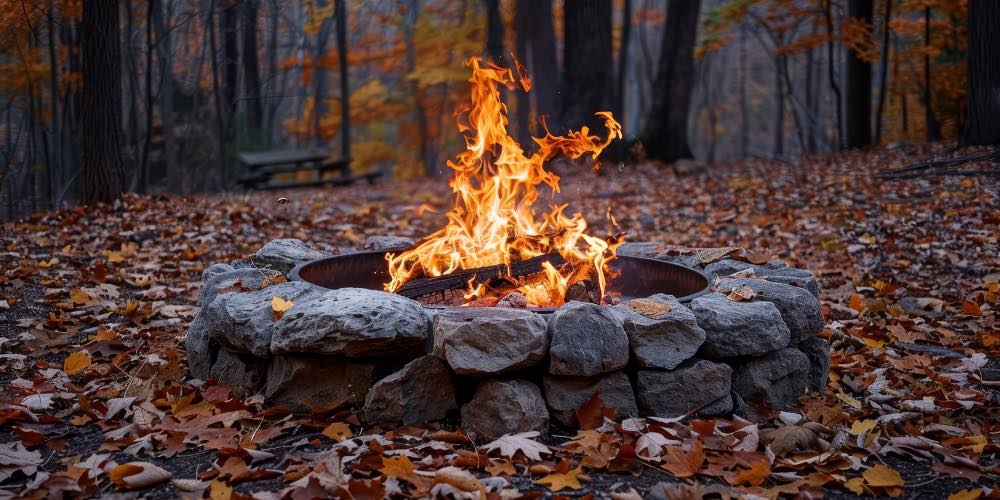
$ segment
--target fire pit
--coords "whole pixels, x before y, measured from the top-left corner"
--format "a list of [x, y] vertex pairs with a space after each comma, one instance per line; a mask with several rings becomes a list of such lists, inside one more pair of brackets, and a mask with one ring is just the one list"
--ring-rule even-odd
[[[610, 292], [620, 302], [661, 293], [675, 296], [679, 302], [686, 303], [708, 292], [709, 284], [707, 276], [699, 270], [669, 262], [634, 256], [621, 256], [608, 265], [615, 277], [609, 286]], [[389, 277], [386, 259], [386, 251], [356, 253], [327, 257], [299, 265], [289, 272], [290, 280], [300, 280], [328, 289], [334, 289], [351, 287], [375, 290], [382, 290]], [[400, 289], [396, 293], [418, 301], [431, 309], [442, 309], [450, 305], [449, 299], [455, 299], [454, 305], [465, 304], [462, 294], [467, 286], [467, 279], [460, 278], [456, 280], [413, 283]], [[533, 312], [550, 313], [557, 309], [553, 307], [525, 307]], [[472, 274], [482, 281], [491, 277], [486, 273], [481, 272]]]

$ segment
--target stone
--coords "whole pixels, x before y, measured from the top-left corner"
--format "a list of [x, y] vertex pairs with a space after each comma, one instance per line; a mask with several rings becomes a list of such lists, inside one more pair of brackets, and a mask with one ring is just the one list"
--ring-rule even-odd
[[809, 382], [808, 375], [810, 367], [809, 358], [800, 350], [790, 347], [776, 351], [765, 356], [751, 359], [735, 366], [733, 376], [733, 387], [747, 402], [763, 402], [773, 408], [781, 408], [796, 402], [799, 396], [805, 394]]
[[355, 406], [361, 406], [364, 402], [369, 389], [374, 382], [377, 365], [369, 363], [357, 363], [338, 357], [315, 358], [286, 356], [276, 356], [272, 361], [268, 370], [264, 396], [272, 404], [285, 406], [298, 410], [302, 410], [318, 406], [328, 406], [341, 402], [346, 402]]
[[728, 414], [733, 408], [733, 401], [730, 393], [732, 372], [731, 366], [698, 358], [689, 360], [672, 370], [639, 370], [637, 374], [637, 388], [636, 392], [639, 409], [642, 414], [670, 418], [690, 413], [705, 416], [716, 416]]
[[719, 293], [711, 293], [694, 299], [690, 305], [699, 325], [706, 332], [706, 339], [700, 351], [701, 355], [710, 359], [716, 359], [740, 356], [758, 356], [788, 346], [790, 339], [790, 333], [781, 316], [780, 312], [774, 304], [763, 301], [751, 302], [731, 300]]
[[756, 265], [745, 262], [728, 259], [724, 259], [705, 266], [705, 272], [712, 277], [726, 278], [736, 272], [748, 269], [753, 269], [755, 275], [769, 281], [782, 283], [803, 288], [810, 292], [815, 297], [819, 297], [819, 288], [818, 283], [810, 271], [789, 266], [781, 261], [772, 261], [766, 264]]
[[412, 247], [415, 243], [411, 238], [392, 236], [373, 236], [366, 239], [361, 247], [367, 251], [381, 251], [406, 249]]
[[612, 407], [616, 409], [616, 418], [638, 417], [638, 409], [633, 390], [627, 375], [623, 370], [609, 373], [592, 377], [580, 377], [545, 375], [543, 379], [544, 392], [551, 418], [566, 426], [572, 426], [576, 424], [574, 411], [580, 409], [598, 390], [605, 407]]
[[615, 255], [637, 257], [644, 257], [649, 258], [660, 253], [663, 246], [661, 243], [653, 242], [625, 242], [617, 248]]
[[433, 321], [433, 354], [447, 362], [455, 372], [461, 375], [478, 376], [493, 375], [526, 368], [537, 364], [544, 358], [548, 342], [547, 323], [541, 315], [523, 309], [501, 308], [450, 308], [435, 314]]
[[808, 337], [815, 336], [824, 326], [819, 299], [803, 288], [796, 287], [781, 283], [758, 279], [737, 279], [727, 278], [720, 281], [716, 289], [725, 295], [730, 290], [745, 285], [754, 291], [753, 301], [767, 301], [773, 303], [778, 309], [784, 321], [790, 332], [790, 344], [796, 344]]
[[822, 392], [826, 389], [829, 379], [829, 373], [831, 361], [831, 355], [830, 346], [827, 340], [820, 337], [810, 337], [799, 342], [797, 348], [805, 354], [809, 360], [808, 382], [807, 386], [810, 392]]
[[384, 378], [371, 387], [365, 400], [364, 415], [369, 424], [391, 427], [420, 424], [424, 422], [444, 418], [449, 410], [458, 408], [452, 376], [444, 362], [434, 356], [426, 355], [408, 363], [400, 370]]
[[256, 266], [267, 267], [285, 273], [289, 271], [298, 264], [330, 256], [331, 253], [313, 249], [298, 239], [277, 239], [269, 242], [250, 258]]
[[511, 380], [487, 379], [479, 384], [472, 399], [461, 408], [462, 428], [467, 432], [471, 432], [490, 440], [495, 439], [507, 434], [535, 431], [546, 434], [548, 429], [549, 415], [539, 387], [531, 382], [519, 379]]
[[698, 325], [694, 313], [685, 307], [672, 296], [659, 294], [653, 297], [628, 301], [614, 308], [622, 321], [623, 327], [628, 337], [631, 351], [639, 367], [671, 369], [676, 368], [679, 364], [695, 355], [706, 338], [706, 333]]
[[214, 264], [203, 272], [203, 279], [200, 300], [203, 309], [217, 297], [221, 290], [233, 289], [237, 291], [243, 290], [254, 291], [279, 281], [280, 273], [266, 268], [258, 269], [252, 267], [248, 268], [235, 269], [228, 265], [222, 265], [229, 268], [229, 270]]
[[608, 307], [582, 302], [568, 302], [552, 313], [549, 323], [551, 338], [549, 373], [557, 375], [592, 376], [620, 369], [626, 365], [629, 359], [629, 340], [617, 315]]
[[697, 269], [701, 269], [701, 262], [699, 257], [694, 254], [674, 254], [663, 252], [655, 255], [654, 259], [669, 262]]
[[199, 313], [188, 327], [185, 343], [186, 358], [190, 375], [195, 378], [204, 380], [210, 376], [210, 371], [219, 350], [218, 344], [211, 341], [209, 333], [210, 325], [204, 313]]
[[256, 291], [244, 292], [233, 291], [216, 295], [214, 300], [199, 315], [205, 317], [204, 327], [207, 331], [210, 339], [237, 352], [243, 352], [261, 358], [270, 356], [272, 339], [279, 323], [275, 318], [271, 304], [273, 296], [292, 301], [294, 305], [285, 315], [295, 311], [307, 297], [322, 293], [322, 291], [304, 282], [285, 282]]
[[424, 345], [429, 333], [428, 317], [422, 305], [402, 296], [374, 290], [355, 288], [344, 288], [322, 292], [296, 303], [276, 324], [269, 349], [276, 354], [335, 354], [353, 358], [381, 356], [404, 358], [415, 358], [425, 354]]
[[218, 383], [231, 386], [233, 395], [244, 398], [254, 394], [262, 385], [267, 369], [267, 361], [240, 355], [222, 347], [219, 351], [210, 371], [210, 377], [215, 378]]

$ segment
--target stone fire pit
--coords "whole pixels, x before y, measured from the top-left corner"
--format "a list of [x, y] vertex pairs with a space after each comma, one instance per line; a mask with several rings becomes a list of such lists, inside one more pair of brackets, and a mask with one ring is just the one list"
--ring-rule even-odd
[[[690, 413], [707, 417], [746, 412], [757, 402], [779, 409], [809, 391], [821, 391], [826, 385], [830, 359], [828, 342], [816, 336], [823, 327], [816, 281], [809, 272], [774, 261], [761, 265], [725, 259], [702, 266], [697, 255], [659, 253], [655, 244], [626, 244], [619, 254], [655, 258], [701, 269], [713, 279], [714, 290], [683, 304], [672, 296], [660, 294], [607, 306], [572, 301], [545, 316], [525, 309], [452, 307], [433, 310], [403, 296], [361, 288], [326, 290], [301, 281], [286, 281], [285, 276], [294, 265], [331, 255], [314, 249], [297, 240], [274, 240], [245, 262], [213, 265], [204, 271], [200, 313], [188, 331], [187, 348], [191, 376], [231, 385], [238, 395], [261, 393], [269, 403], [299, 409], [347, 402], [362, 410], [367, 423], [387, 427], [439, 419], [458, 409], [464, 430], [489, 438], [531, 430], [547, 432], [550, 420], [573, 426], [575, 412], [598, 390], [606, 406], [615, 407], [620, 416], [652, 415], [670, 417]], [[365, 243], [366, 250], [384, 250], [413, 244], [402, 238], [374, 238]], [[271, 304], [273, 296], [295, 303], [277, 320]], [[728, 297], [742, 294], [753, 298], [737, 301]]]

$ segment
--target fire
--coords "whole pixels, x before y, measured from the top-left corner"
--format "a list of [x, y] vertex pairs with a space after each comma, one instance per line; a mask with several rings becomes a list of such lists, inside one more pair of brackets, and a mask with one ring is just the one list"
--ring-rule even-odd
[[[621, 238], [598, 238], [587, 233], [587, 222], [580, 213], [565, 216], [566, 205], [552, 205], [547, 212], [536, 214], [535, 205], [539, 198], [539, 188], [543, 183], [554, 193], [559, 192], [559, 177], [544, 168], [545, 163], [559, 154], [574, 159], [590, 153], [594, 160], [613, 140], [622, 138], [621, 127], [608, 111], [595, 113], [603, 119], [608, 132], [604, 138], [591, 134], [586, 126], [565, 136], [555, 136], [545, 129], [545, 136], [533, 138], [539, 149], [529, 156], [508, 133], [506, 107], [500, 97], [499, 84], [514, 90], [519, 82], [525, 92], [530, 91], [530, 81], [522, 75], [516, 80], [513, 71], [490, 64], [482, 66], [479, 58], [473, 57], [466, 62], [471, 69], [471, 106], [459, 120], [459, 130], [466, 134], [467, 149], [447, 164], [454, 172], [449, 184], [455, 194], [454, 206], [447, 214], [448, 224], [403, 253], [387, 255], [391, 281], [384, 286], [387, 291], [396, 291], [413, 278], [442, 276], [461, 270], [503, 265], [510, 279], [510, 263], [557, 252], [567, 263], [557, 266], [550, 262], [543, 262], [541, 277], [515, 287], [525, 296], [530, 306], [542, 307], [562, 305], [572, 276], [581, 269], [592, 268], [603, 298], [608, 274], [607, 264], [613, 259]], [[486, 293], [486, 287], [471, 280], [465, 298], [471, 300]]]

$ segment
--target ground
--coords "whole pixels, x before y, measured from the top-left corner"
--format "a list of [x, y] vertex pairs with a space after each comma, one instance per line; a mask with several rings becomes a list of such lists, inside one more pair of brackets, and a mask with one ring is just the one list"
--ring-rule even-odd
[[365, 427], [351, 407], [318, 409], [306, 416], [263, 406], [258, 396], [242, 402], [229, 396], [229, 387], [186, 378], [184, 330], [196, 314], [201, 272], [207, 265], [246, 257], [272, 238], [299, 238], [319, 248], [353, 247], [372, 235], [422, 236], [441, 226], [449, 197], [445, 178], [412, 183], [383, 181], [374, 186], [179, 199], [128, 195], [118, 205], [39, 214], [4, 227], [0, 264], [0, 497], [88, 496], [129, 490], [141, 497], [317, 497], [445, 494], [508, 487], [538, 495], [648, 494], [658, 481], [673, 483], [665, 494], [696, 499], [704, 494], [823, 495], [836, 498], [867, 495], [943, 498], [999, 497], [1000, 397], [994, 370], [1000, 367], [1000, 333], [995, 323], [1000, 292], [1000, 182], [989, 174], [881, 180], [872, 173], [950, 152], [939, 145], [805, 158], [797, 164], [760, 161], [714, 165], [696, 172], [655, 165], [604, 165], [600, 173], [567, 164], [556, 167], [563, 176], [562, 191], [552, 199], [586, 215], [595, 234], [624, 231], [627, 239], [691, 247], [738, 246], [812, 270], [821, 282], [826, 336], [834, 347], [831, 381], [824, 394], [808, 396], [786, 414], [761, 416], [758, 425], [738, 419], [596, 423], [583, 431], [562, 429], [543, 442], [550, 450], [533, 460], [520, 451], [474, 447], [451, 421], [387, 432]]

